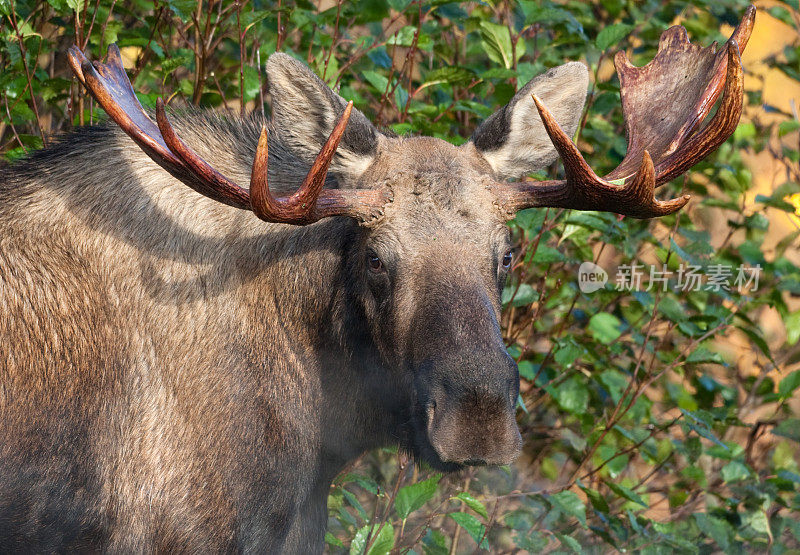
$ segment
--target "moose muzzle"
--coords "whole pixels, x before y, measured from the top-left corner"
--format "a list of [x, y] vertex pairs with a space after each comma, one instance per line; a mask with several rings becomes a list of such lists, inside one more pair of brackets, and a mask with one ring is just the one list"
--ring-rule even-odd
[[432, 388], [430, 400], [427, 409], [427, 430], [430, 443], [443, 461], [471, 465], [499, 465], [512, 463], [521, 452], [522, 440], [515, 418], [515, 410], [519, 387], [518, 371], [515, 362], [503, 351], [495, 357], [482, 357], [476, 362], [487, 365], [469, 370], [462, 368], [457, 380], [448, 377], [442, 380]]

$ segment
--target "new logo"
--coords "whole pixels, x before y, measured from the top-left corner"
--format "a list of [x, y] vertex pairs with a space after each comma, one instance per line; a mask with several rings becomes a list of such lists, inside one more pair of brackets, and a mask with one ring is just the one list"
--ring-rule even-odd
[[589, 261], [582, 263], [579, 268], [578, 283], [580, 290], [585, 293], [591, 293], [603, 288], [608, 281], [608, 274], [603, 268]]

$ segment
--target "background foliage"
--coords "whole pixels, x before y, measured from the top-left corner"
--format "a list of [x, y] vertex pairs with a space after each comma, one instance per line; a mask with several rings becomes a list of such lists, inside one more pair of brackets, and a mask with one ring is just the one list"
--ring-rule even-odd
[[[505, 293], [504, 334], [523, 375], [518, 418], [526, 443], [524, 454], [514, 468], [474, 469], [444, 478], [387, 449], [365, 455], [338, 478], [330, 491], [328, 547], [332, 552], [463, 553], [482, 548], [498, 552], [587, 551], [786, 552], [800, 548], [800, 449], [800, 347], [798, 230], [786, 224], [794, 208], [788, 200], [798, 189], [797, 117], [765, 104], [759, 82], [748, 88], [749, 107], [734, 137], [684, 179], [665, 187], [664, 198], [688, 190], [695, 198], [680, 214], [650, 222], [597, 213], [550, 210], [523, 211], [510, 226], [520, 246], [513, 276]], [[0, 0], [0, 152], [9, 162], [45, 145], [54, 134], [104, 117], [69, 74], [64, 53], [73, 42], [99, 58], [109, 43], [118, 42], [143, 103], [152, 105], [156, 97], [234, 111], [268, 109], [269, 90], [262, 77], [266, 56], [279, 49], [299, 57], [380, 125], [401, 133], [424, 133], [458, 143], [533, 76], [567, 60], [583, 60], [590, 68], [593, 81], [578, 143], [599, 174], [613, 168], [625, 154], [618, 81], [609, 63], [614, 49], [625, 49], [638, 66], [652, 59], [660, 33], [676, 21], [686, 26], [695, 42], [724, 41], [746, 7], [744, 1], [507, 1], [458, 4], [444, 1], [374, 0], [277, 3], [218, 0]], [[677, 270], [680, 265], [761, 265], [758, 291], [680, 291], [673, 279], [666, 290], [616, 291], [613, 281], [596, 293], [582, 294], [576, 282], [578, 264], [592, 259], [612, 273], [620, 265], [638, 263]], [[763, 63], [800, 82], [797, 0], [772, 3], [761, 12], [783, 21], [792, 34], [787, 47]], [[764, 195], [754, 195], [748, 155], [772, 152], [779, 167]], [[558, 165], [540, 176], [558, 174]]]

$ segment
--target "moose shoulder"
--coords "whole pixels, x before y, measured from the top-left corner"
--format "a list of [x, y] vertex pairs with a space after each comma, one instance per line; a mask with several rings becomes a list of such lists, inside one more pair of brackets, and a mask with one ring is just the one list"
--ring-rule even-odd
[[[460, 148], [434, 138], [385, 136], [297, 60], [275, 53], [266, 64], [272, 97], [272, 121], [201, 113], [168, 114], [159, 102], [154, 120], [139, 106], [114, 46], [105, 64], [91, 63], [73, 48], [70, 62], [80, 80], [116, 123], [76, 130], [56, 144], [0, 171], [0, 512], [0, 548], [25, 551], [202, 552], [210, 551], [313, 552], [322, 550], [329, 483], [349, 460], [375, 446], [395, 444], [444, 472], [475, 464], [505, 464], [514, 460], [523, 445], [515, 420], [519, 373], [505, 349], [499, 329], [500, 292], [513, 258], [505, 221], [522, 208], [541, 206], [602, 210], [646, 218], [675, 212], [689, 199], [656, 200], [653, 189], [687, 170], [731, 135], [742, 110], [742, 72], [739, 57], [753, 27], [753, 8], [719, 51], [690, 44], [681, 26], [665, 31], [656, 57], [645, 69], [631, 66], [623, 54], [616, 57], [630, 149], [619, 167], [602, 179], [593, 173], [570, 139], [580, 120], [588, 84], [587, 69], [578, 62], [557, 67], [527, 84]], [[559, 158], [565, 163], [566, 179], [552, 182], [512, 181]], [[701, 126], [719, 97], [719, 109]]]

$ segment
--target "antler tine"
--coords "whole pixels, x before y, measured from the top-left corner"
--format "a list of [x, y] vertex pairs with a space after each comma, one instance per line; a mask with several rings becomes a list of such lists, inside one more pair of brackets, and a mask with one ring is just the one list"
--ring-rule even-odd
[[548, 135], [564, 165], [568, 183], [586, 183], [590, 182], [599, 183], [600, 179], [586, 162], [576, 146], [536, 95], [532, 93], [532, 98]]
[[169, 150], [163, 141], [157, 128], [144, 111], [135, 95], [122, 65], [121, 56], [117, 46], [113, 44], [107, 48], [107, 64], [91, 63], [75, 45], [69, 49], [69, 62], [79, 79], [108, 114], [138, 145], [150, 155], [162, 158], [171, 165], [179, 165], [179, 161]]
[[263, 126], [254, 160], [250, 186], [251, 208], [258, 217], [266, 221], [292, 223], [311, 223], [323, 217], [316, 209], [318, 200], [323, 188], [328, 169], [346, 128], [353, 106], [352, 100], [347, 105], [342, 115], [323, 146], [298, 190], [287, 198], [277, 199], [270, 193], [268, 183], [268, 152], [267, 127]]
[[310, 211], [324, 184], [328, 169], [343, 136], [353, 108], [353, 102], [349, 100], [342, 115], [329, 136], [326, 142], [321, 149], [299, 189], [287, 200], [288, 204], [299, 206], [308, 206]]
[[273, 214], [277, 212], [280, 206], [269, 190], [268, 181], [268, 137], [266, 124], [264, 125], [260, 135], [255, 156], [253, 162], [250, 185], [250, 198], [251, 208], [256, 215], [262, 219], [267, 219], [269, 214]]
[[218, 201], [238, 207], [249, 207], [250, 197], [249, 192], [216, 170], [189, 147], [178, 137], [167, 117], [163, 100], [159, 98], [156, 103], [156, 119], [158, 128], [165, 143], [172, 153], [178, 157], [191, 174], [192, 182], [197, 184], [195, 190]]
[[88, 63], [88, 61], [78, 47], [73, 45], [68, 50], [68, 61], [73, 71], [81, 84], [86, 85], [85, 78], [83, 74], [82, 67], [82, 63]]

